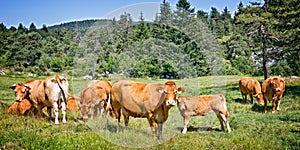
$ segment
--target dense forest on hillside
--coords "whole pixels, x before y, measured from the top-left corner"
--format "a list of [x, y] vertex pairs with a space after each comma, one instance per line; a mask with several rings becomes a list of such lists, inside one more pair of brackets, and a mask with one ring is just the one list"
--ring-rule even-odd
[[33, 23], [27, 28], [20, 23], [18, 27], [7, 27], [0, 23], [0, 65], [2, 74], [31, 73], [39, 75], [48, 74], [52, 72], [63, 72], [77, 76], [91, 75], [95, 77], [100, 74], [116, 73], [129, 77], [149, 77], [186, 78], [210, 75], [234, 75], [238, 74], [257, 75], [280, 75], [284, 76], [295, 75], [300, 75], [300, 37], [300, 17], [300, 5], [298, 0], [265, 0], [264, 3], [252, 2], [246, 6], [241, 3], [237, 6], [238, 11], [233, 14], [225, 7], [222, 11], [212, 7], [209, 13], [202, 10], [195, 10], [187, 0], [178, 0], [175, 10], [172, 10], [170, 5], [167, 1], [163, 0], [155, 21], [150, 23], [144, 21], [143, 12], [141, 12], [139, 22], [133, 22], [130, 14], [125, 13], [117, 19], [109, 20], [91, 20], [77, 21], [49, 27], [45, 25], [39, 30]]

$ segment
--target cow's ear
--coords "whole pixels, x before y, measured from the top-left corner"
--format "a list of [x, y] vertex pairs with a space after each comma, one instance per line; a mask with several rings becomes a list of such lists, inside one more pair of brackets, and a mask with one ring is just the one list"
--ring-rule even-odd
[[185, 89], [181, 87], [180, 86], [177, 90], [177, 93], [180, 94], [185, 91]]
[[158, 87], [156, 90], [157, 92], [162, 93], [166, 93], [163, 87]]
[[31, 89], [29, 85], [25, 84], [24, 87], [25, 85], [26, 90], [30, 91], [29, 90]]
[[16, 86], [16, 84], [14, 84], [9, 87], [9, 88], [13, 90], [15, 90]]

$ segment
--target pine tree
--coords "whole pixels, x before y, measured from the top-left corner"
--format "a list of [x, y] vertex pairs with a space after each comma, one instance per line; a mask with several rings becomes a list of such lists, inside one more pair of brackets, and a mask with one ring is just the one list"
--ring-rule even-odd
[[273, 34], [272, 25], [277, 22], [269, 11], [267, 5], [256, 2], [251, 2], [252, 5], [245, 8], [241, 8], [242, 13], [237, 16], [236, 19], [237, 22], [240, 22], [246, 25], [250, 31], [248, 31], [248, 35], [252, 36], [257, 42], [261, 43], [262, 47], [258, 46], [257, 45], [258, 50], [257, 51], [256, 49], [257, 54], [261, 53], [263, 70], [264, 72], [264, 77], [266, 80], [269, 76], [268, 68], [267, 64], [272, 54], [271, 54], [267, 51], [272, 48], [272, 44], [270, 40], [277, 39]]

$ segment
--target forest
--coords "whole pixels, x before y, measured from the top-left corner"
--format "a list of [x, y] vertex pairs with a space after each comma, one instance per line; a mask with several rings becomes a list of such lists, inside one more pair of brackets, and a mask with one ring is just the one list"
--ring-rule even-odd
[[229, 11], [226, 6], [222, 11], [212, 7], [208, 13], [202, 10], [195, 10], [188, 0], [178, 0], [174, 10], [168, 1], [162, 0], [159, 11], [154, 22], [146, 22], [141, 11], [139, 21], [132, 21], [131, 14], [125, 13], [118, 18], [107, 20], [100, 19], [77, 21], [49, 27], [45, 25], [39, 29], [33, 23], [27, 28], [21, 23], [16, 27], [6, 27], [4, 23], [0, 23], [0, 60], [1, 74], [26, 74], [47, 75], [57, 71], [78, 77], [88, 75], [96, 79], [99, 75], [118, 74], [128, 77], [182, 78], [188, 78], [212, 75], [247, 75], [268, 77], [269, 75], [300, 76], [300, 37], [300, 16], [300, 5], [298, 0], [266, 0], [262, 3], [252, 2], [246, 6], [241, 2], [234, 13]]

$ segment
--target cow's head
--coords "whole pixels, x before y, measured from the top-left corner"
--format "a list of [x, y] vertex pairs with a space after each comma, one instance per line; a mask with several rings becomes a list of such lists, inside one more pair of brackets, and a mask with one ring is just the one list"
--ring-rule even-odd
[[258, 93], [255, 95], [254, 96], [257, 100], [260, 105], [264, 105], [263, 93], [262, 95], [262, 93]]
[[164, 102], [166, 106], [171, 107], [175, 105], [176, 105], [176, 94], [179, 93], [184, 92], [184, 89], [181, 87], [177, 87], [175, 82], [171, 81], [169, 81], [165, 83], [165, 87], [160, 92], [165, 94], [165, 97]]
[[14, 90], [15, 92], [15, 98], [16, 102], [20, 102], [24, 99], [28, 98], [29, 94], [30, 87], [26, 84], [20, 83], [22, 84], [17, 83], [19, 84], [14, 84], [9, 87], [9, 88]]
[[81, 112], [82, 115], [82, 119], [85, 121], [89, 120], [88, 119], [89, 107], [87, 104], [83, 103], [84, 104], [80, 103], [80, 107], [79, 108]]
[[279, 92], [283, 90], [283, 87], [282, 87], [284, 83], [283, 84], [284, 81], [283, 80], [278, 78], [279, 77], [275, 77], [271, 79], [270, 84], [271, 89], [276, 93], [277, 92]]

